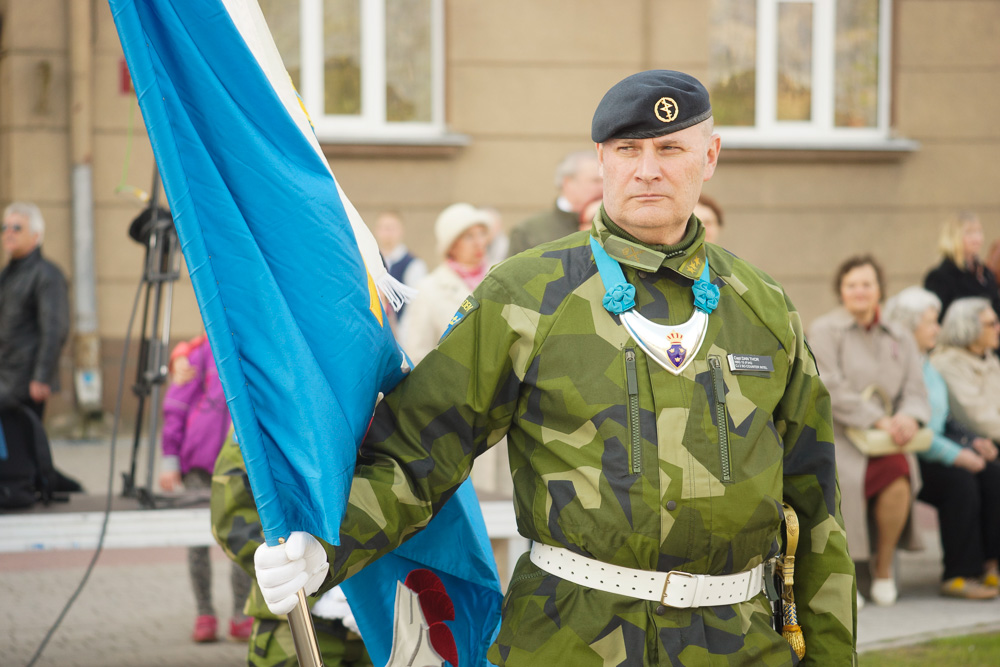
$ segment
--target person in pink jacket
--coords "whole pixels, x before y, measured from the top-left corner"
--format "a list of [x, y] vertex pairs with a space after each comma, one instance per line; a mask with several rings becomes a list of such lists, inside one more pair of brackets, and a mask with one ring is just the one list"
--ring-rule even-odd
[[[203, 335], [193, 340], [179, 345], [178, 355], [171, 354], [172, 382], [166, 393], [163, 408], [162, 455], [160, 486], [167, 492], [176, 490], [181, 484], [188, 489], [210, 489], [212, 470], [230, 427], [231, 421], [225, 397], [211, 350]], [[211, 597], [211, 567], [208, 547], [191, 547], [188, 552], [189, 571], [198, 611], [192, 638], [196, 642], [215, 642], [218, 625]], [[242, 641], [249, 640], [253, 619], [245, 615], [243, 610], [251, 585], [251, 578], [240, 568], [233, 564], [230, 578], [233, 592], [233, 611], [230, 623], [230, 637]]]

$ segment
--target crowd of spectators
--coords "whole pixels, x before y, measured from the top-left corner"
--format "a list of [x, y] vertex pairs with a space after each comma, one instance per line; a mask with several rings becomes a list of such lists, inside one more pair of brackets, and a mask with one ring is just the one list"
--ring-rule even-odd
[[[1000, 294], [995, 273], [982, 256], [984, 232], [978, 215], [965, 211], [948, 218], [942, 226], [939, 245], [941, 261], [927, 272], [922, 286], [908, 286], [886, 302], [883, 270], [871, 255], [849, 257], [838, 267], [834, 284], [840, 307], [814, 321], [808, 336], [832, 402], [842, 509], [852, 558], [872, 575], [867, 595], [878, 605], [894, 605], [898, 594], [894, 569], [897, 548], [922, 549], [913, 518], [914, 499], [936, 507], [943, 558], [941, 595], [982, 601], [1000, 596], [1000, 466], [997, 461], [1000, 436], [1000, 317]], [[882, 432], [898, 451], [874, 453], [858, 433]]]

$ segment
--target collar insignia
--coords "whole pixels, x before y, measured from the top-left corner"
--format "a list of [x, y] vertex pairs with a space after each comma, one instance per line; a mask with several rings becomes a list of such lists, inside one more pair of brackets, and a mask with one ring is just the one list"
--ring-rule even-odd
[[688, 278], [697, 279], [701, 274], [705, 264], [706, 258], [706, 251], [704, 245], [702, 245], [678, 267], [677, 271]]
[[604, 249], [611, 257], [619, 262], [640, 270], [654, 272], [659, 269], [666, 256], [662, 253], [631, 242], [611, 234], [604, 243]]

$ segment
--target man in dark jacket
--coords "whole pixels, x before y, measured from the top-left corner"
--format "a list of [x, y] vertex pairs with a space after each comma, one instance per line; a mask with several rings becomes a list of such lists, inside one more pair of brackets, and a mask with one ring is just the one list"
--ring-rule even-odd
[[58, 267], [42, 257], [40, 248], [44, 233], [44, 221], [38, 207], [31, 203], [15, 202], [4, 210], [2, 229], [2, 244], [9, 263], [0, 272], [0, 406], [19, 403], [27, 407], [41, 419], [45, 402], [53, 392], [59, 389], [58, 359], [68, 334], [69, 322], [66, 280]]
[[556, 169], [555, 182], [559, 195], [553, 208], [536, 214], [521, 222], [511, 233], [508, 255], [512, 256], [534, 246], [557, 239], [579, 230], [579, 213], [590, 203], [602, 196], [602, 180], [596, 154], [593, 150], [572, 152], [562, 160]]

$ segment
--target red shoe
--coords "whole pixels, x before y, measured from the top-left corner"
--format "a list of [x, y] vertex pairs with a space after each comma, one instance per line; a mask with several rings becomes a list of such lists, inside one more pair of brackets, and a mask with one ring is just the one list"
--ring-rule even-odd
[[245, 617], [243, 621], [238, 622], [234, 620], [230, 619], [230, 627], [229, 636], [232, 640], [237, 641], [246, 642], [250, 639], [252, 631], [254, 619], [253, 617]]
[[209, 615], [201, 615], [196, 618], [195, 626], [192, 635], [192, 640], [197, 643], [215, 642], [217, 638], [217, 620], [215, 616]]

